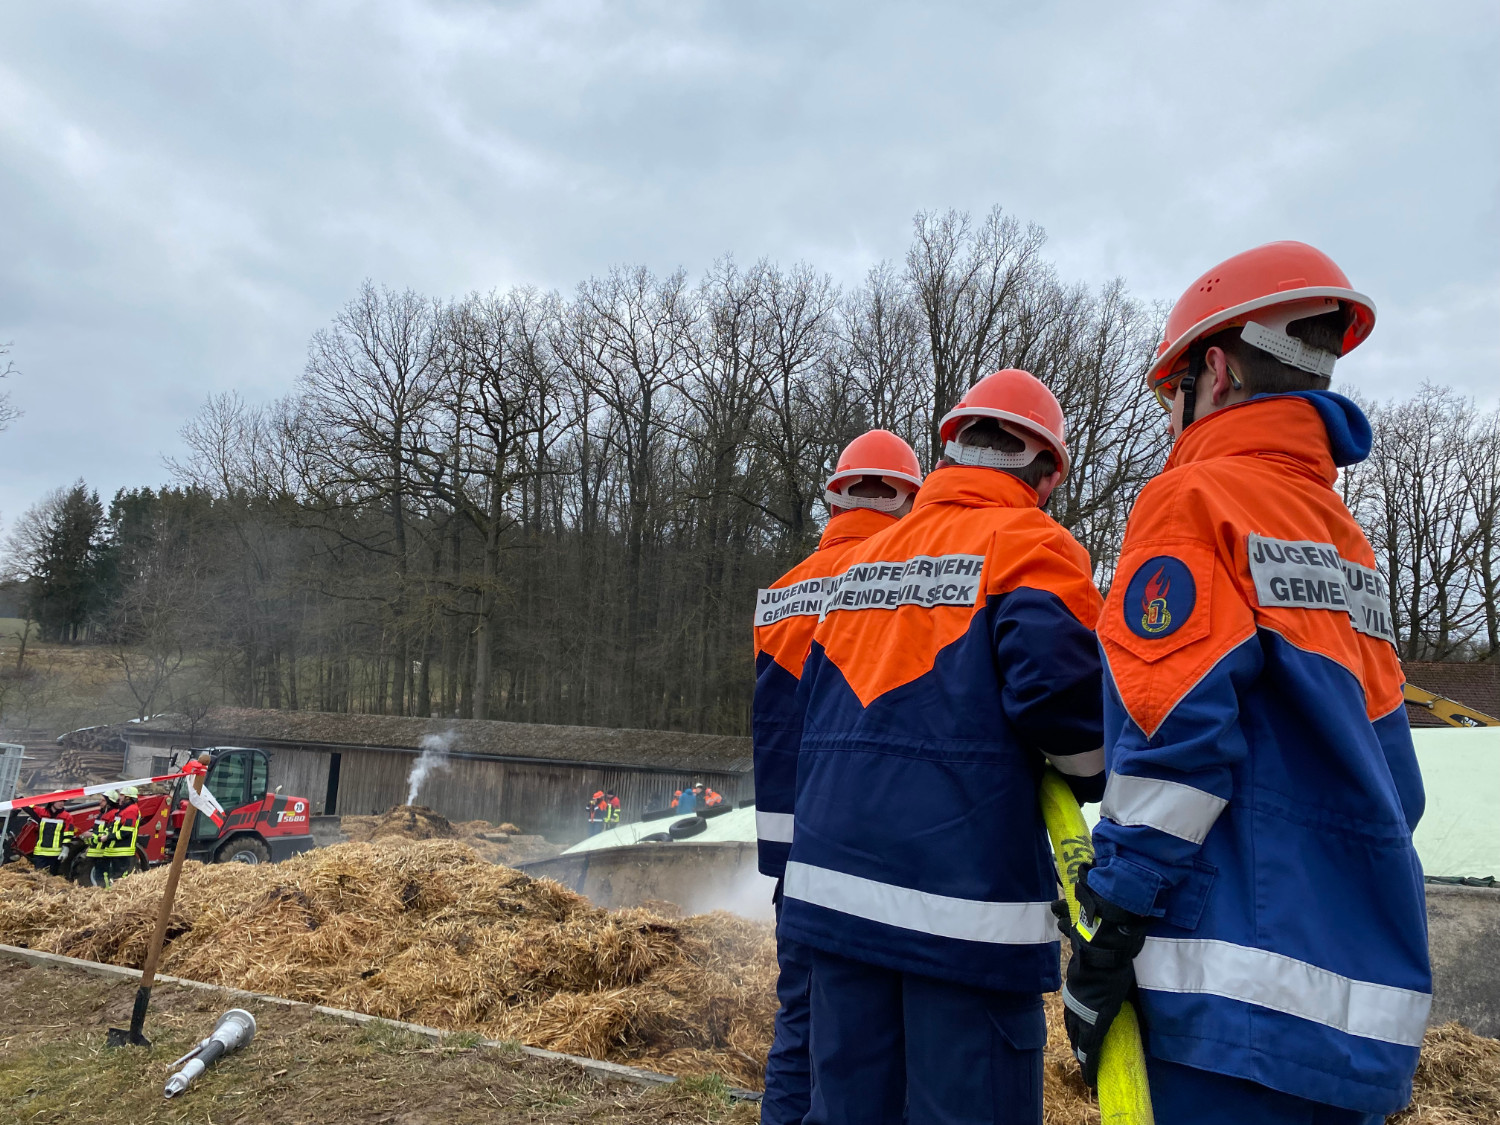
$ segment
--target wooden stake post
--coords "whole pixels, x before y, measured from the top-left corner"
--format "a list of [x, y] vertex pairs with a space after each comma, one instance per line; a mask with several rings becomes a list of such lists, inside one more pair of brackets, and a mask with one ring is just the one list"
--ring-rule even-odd
[[[110, 1046], [132, 1045], [150, 1047], [152, 1043], [143, 1035], [143, 1026], [174, 900], [197, 812], [196, 806], [189, 800], [174, 850], [166, 885], [162, 895], [155, 927], [135, 999], [129, 1029], [108, 1028], [106, 1043]], [[196, 794], [202, 792], [210, 755], [205, 751], [196, 759], [205, 769], [190, 776], [189, 783]]]

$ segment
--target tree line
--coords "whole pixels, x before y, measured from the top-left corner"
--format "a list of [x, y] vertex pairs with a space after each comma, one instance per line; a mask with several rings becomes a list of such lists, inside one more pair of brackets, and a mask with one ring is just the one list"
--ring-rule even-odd
[[[20, 520], [9, 549], [29, 614], [46, 637], [108, 645], [142, 713], [224, 700], [249, 705], [747, 733], [753, 676], [749, 622], [754, 593], [814, 547], [823, 518], [822, 485], [844, 443], [875, 425], [902, 434], [930, 466], [937, 456], [935, 423], [976, 378], [1008, 365], [1032, 370], [1055, 391], [1067, 415], [1073, 468], [1049, 509], [1091, 552], [1101, 586], [1108, 585], [1131, 502], [1167, 453], [1166, 421], [1142, 385], [1163, 312], [1132, 298], [1121, 280], [1094, 288], [1066, 281], [1044, 255], [1044, 232], [996, 209], [980, 219], [956, 212], [918, 214], [904, 261], [882, 263], [846, 290], [813, 266], [718, 260], [699, 278], [618, 267], [565, 295], [525, 287], [444, 300], [367, 285], [313, 338], [297, 391], [264, 407], [219, 394], [182, 431], [188, 453], [171, 465], [173, 485], [120, 491], [106, 507], [82, 482], [54, 494]], [[1377, 455], [1342, 481], [1386, 568], [1404, 656], [1445, 659], [1495, 657], [1496, 417], [1438, 388], [1374, 409]]]

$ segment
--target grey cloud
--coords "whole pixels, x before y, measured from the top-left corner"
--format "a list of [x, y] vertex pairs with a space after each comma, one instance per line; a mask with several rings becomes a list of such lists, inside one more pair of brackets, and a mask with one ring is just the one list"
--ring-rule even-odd
[[1481, 0], [1424, 9], [1396, 3], [935, 4], [313, 3], [96, 3], [7, 6], [0, 17], [0, 340], [15, 340], [15, 399], [28, 413], [1, 440], [0, 514], [12, 519], [39, 494], [81, 474], [104, 489], [160, 480], [179, 425], [209, 392], [235, 386], [255, 398], [286, 392], [302, 367], [307, 339], [366, 277], [439, 295], [525, 282], [564, 288], [619, 261], [698, 270], [720, 253], [810, 260], [853, 282], [873, 261], [902, 254], [913, 211], [926, 207], [1005, 208], [1047, 227], [1063, 274], [1097, 283], [1119, 273], [1143, 296], [1169, 300], [1214, 260], [1269, 238], [1300, 237], [1328, 249], [1382, 310], [1376, 336], [1340, 372], [1377, 395], [1397, 394], [1430, 376], [1488, 398], [1496, 394], [1500, 154], [1500, 8]]

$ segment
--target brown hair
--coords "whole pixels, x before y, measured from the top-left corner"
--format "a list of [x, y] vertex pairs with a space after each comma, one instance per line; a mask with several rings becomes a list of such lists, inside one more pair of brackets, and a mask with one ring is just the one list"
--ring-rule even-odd
[[[1264, 350], [1244, 343], [1238, 327], [1214, 334], [1195, 345], [1205, 352], [1209, 347], [1219, 346], [1235, 361], [1234, 366], [1244, 389], [1251, 395], [1328, 389], [1331, 377], [1319, 375], [1285, 364]], [[1348, 310], [1343, 307], [1335, 311], [1293, 321], [1286, 328], [1287, 334], [1302, 341], [1309, 346], [1327, 351], [1337, 356], [1342, 354], [1344, 336], [1348, 321]]]

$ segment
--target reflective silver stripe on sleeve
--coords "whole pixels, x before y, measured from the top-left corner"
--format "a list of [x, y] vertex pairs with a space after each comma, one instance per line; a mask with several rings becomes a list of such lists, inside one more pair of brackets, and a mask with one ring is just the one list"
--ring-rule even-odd
[[952, 554], [943, 556], [915, 556], [909, 559], [856, 564], [829, 582], [823, 605], [823, 618], [834, 612], [870, 609], [896, 609], [903, 606], [930, 608], [937, 606], [973, 606], [979, 601], [985, 555]]
[[1355, 630], [1394, 644], [1396, 639], [1390, 618], [1384, 577], [1376, 570], [1340, 556], [1335, 545], [1313, 541], [1279, 540], [1250, 532], [1247, 539], [1247, 556], [1259, 606], [1330, 610], [1347, 614]]
[[993, 902], [944, 896], [880, 882], [793, 861], [786, 868], [784, 890], [786, 896], [841, 913], [913, 931], [962, 940], [1004, 945], [1049, 943], [1057, 940], [1058, 930], [1048, 902]]
[[757, 591], [754, 625], [758, 628], [769, 626], [787, 617], [796, 616], [819, 616], [822, 611], [825, 585], [828, 579], [816, 577], [785, 587], [762, 589]]
[[789, 813], [776, 813], [757, 809], [755, 816], [757, 835], [758, 839], [769, 842], [791, 843], [793, 839], [794, 815]]
[[1077, 777], [1092, 777], [1103, 772], [1105, 765], [1104, 751], [1102, 747], [1095, 750], [1071, 755], [1059, 755], [1043, 752], [1048, 761], [1062, 774]]
[[1184, 784], [1110, 772], [1099, 814], [1123, 826], [1147, 826], [1201, 845], [1228, 802], [1210, 793]]
[[1179, 939], [1149, 937], [1135, 961], [1136, 980], [1142, 990], [1213, 995], [1282, 1012], [1355, 1036], [1411, 1047], [1421, 1047], [1432, 1000], [1431, 994], [1351, 978], [1275, 952], [1209, 939]]

